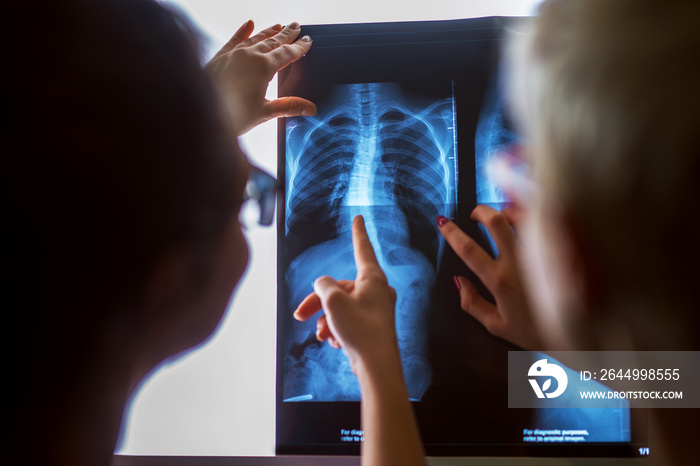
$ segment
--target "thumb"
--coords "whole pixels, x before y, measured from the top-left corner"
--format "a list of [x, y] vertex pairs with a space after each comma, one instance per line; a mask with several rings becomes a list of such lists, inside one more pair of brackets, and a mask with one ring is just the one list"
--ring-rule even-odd
[[332, 278], [328, 276], [323, 276], [314, 281], [314, 291], [319, 298], [326, 314], [331, 316], [346, 307], [347, 299], [349, 298], [347, 292]]
[[468, 313], [483, 325], [489, 332], [493, 333], [494, 324], [499, 318], [498, 308], [481, 296], [474, 286], [471, 281], [464, 277], [454, 276], [455, 284], [459, 284], [458, 290], [460, 295], [460, 303], [463, 310]]
[[317, 110], [315, 105], [308, 100], [297, 97], [281, 97], [281, 98], [271, 101], [265, 103], [263, 109], [265, 120], [281, 117], [304, 116], [312, 116], [316, 115]]

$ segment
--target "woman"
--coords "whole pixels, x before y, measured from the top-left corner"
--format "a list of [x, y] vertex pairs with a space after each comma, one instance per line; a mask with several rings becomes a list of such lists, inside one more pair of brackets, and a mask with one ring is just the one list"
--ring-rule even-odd
[[[207, 67], [214, 80], [199, 65], [196, 49], [183, 23], [154, 2], [143, 0], [71, 0], [12, 6], [12, 20], [22, 27], [22, 34], [5, 40], [7, 62], [12, 64], [6, 110], [13, 117], [8, 126], [2, 187], [7, 240], [4, 244], [5, 287], [2, 306], [9, 336], [4, 339], [11, 407], [4, 421], [12, 430], [8, 439], [13, 463], [109, 465], [119, 428], [123, 407], [132, 390], [154, 366], [199, 344], [216, 328], [230, 296], [245, 268], [249, 254], [238, 217], [250, 169], [235, 138], [260, 122], [279, 116], [315, 114], [313, 103], [295, 98], [265, 101], [265, 89], [277, 70], [302, 56], [312, 46], [308, 37], [298, 40], [300, 25], [273, 26], [252, 37], [253, 22], [245, 23]], [[338, 311], [326, 320], [336, 332], [335, 341], [345, 347], [367, 392], [368, 434], [384, 409], [387, 394], [404, 393], [397, 414], [410, 425], [413, 421], [401, 379], [393, 320], [394, 295], [377, 264], [360, 218], [353, 227], [359, 279], [335, 289], [327, 279], [320, 279], [317, 289], [328, 308]], [[369, 334], [382, 335], [381, 344], [365, 341]], [[420, 442], [414, 437], [414, 457], [421, 458]], [[384, 438], [377, 434], [370, 455], [380, 455], [375, 445]]]

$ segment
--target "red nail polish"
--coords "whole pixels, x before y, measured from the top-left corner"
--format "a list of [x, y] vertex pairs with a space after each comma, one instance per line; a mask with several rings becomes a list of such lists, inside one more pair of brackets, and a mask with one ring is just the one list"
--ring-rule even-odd
[[457, 291], [461, 291], [461, 285], [459, 281], [457, 276], [455, 275], [453, 275], [453, 282], [457, 290]]
[[441, 227], [449, 221], [449, 219], [444, 216], [441, 215], [437, 217], [437, 225]]

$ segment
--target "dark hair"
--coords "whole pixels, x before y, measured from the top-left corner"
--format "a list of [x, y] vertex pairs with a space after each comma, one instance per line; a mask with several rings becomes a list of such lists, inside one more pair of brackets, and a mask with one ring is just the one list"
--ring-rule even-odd
[[[204, 277], [211, 245], [238, 204], [232, 175], [242, 160], [234, 140], [226, 135], [213, 88], [200, 66], [196, 48], [181, 21], [155, 2], [144, 0], [67, 0], [32, 2], [14, 7], [13, 19], [20, 26], [12, 42], [4, 41], [6, 63], [12, 65], [5, 103], [10, 119], [3, 158], [2, 183], [6, 240], [3, 246], [4, 285], [3, 306], [6, 330], [16, 337], [4, 338], [5, 354], [17, 354], [10, 362], [10, 377], [30, 378], [33, 383], [53, 383], [52, 376], [70, 377], [72, 364], [79, 365], [94, 342], [88, 334], [131, 310], [155, 261], [167, 248], [182, 244], [201, 258], [193, 276]], [[42, 362], [39, 375], [35, 364]]]

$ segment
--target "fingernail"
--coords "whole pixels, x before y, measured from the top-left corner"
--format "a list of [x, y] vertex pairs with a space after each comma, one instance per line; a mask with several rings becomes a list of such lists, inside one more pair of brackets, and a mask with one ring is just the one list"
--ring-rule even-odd
[[461, 291], [461, 285], [459, 281], [457, 276], [455, 275], [453, 275], [453, 282], [457, 290], [457, 291]]
[[300, 24], [297, 22], [291, 22], [287, 27], [291, 29], [295, 30], [300, 28]]
[[301, 116], [311, 117], [316, 115], [317, 111], [315, 108], [303, 108], [301, 111]]
[[249, 25], [252, 20], [249, 19], [249, 20], [244, 23], [241, 27], [242, 28], [243, 28]]
[[310, 36], [306, 35], [304, 36], [299, 40], [306, 42], [312, 42], [312, 40]]
[[444, 216], [441, 215], [437, 217], [437, 223], [439, 227], [441, 227], [446, 224], [449, 220], [449, 219]]

